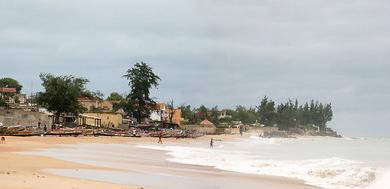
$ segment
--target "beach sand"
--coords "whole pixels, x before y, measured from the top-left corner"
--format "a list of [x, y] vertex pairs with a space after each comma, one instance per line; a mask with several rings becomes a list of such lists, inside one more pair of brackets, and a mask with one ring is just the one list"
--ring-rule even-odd
[[[313, 189], [317, 187], [305, 185], [302, 181], [279, 177], [273, 177], [243, 174], [218, 170], [211, 167], [196, 166], [173, 163], [165, 160], [168, 156], [163, 151], [144, 149], [134, 149], [133, 170], [127, 170], [130, 178], [134, 176], [138, 182], [123, 184], [118, 184], [110, 183], [101, 179], [92, 178], [82, 179], [74, 177], [60, 176], [53, 174], [54, 170], [87, 171], [95, 171], [97, 175], [101, 175], [118, 172], [124, 170], [74, 163], [41, 156], [27, 155], [18, 152], [34, 151], [33, 150], [49, 148], [64, 148], [64, 144], [93, 143], [102, 143], [106, 144], [119, 143], [124, 143], [145, 144], [156, 143], [157, 139], [153, 138], [133, 138], [109, 137], [7, 137], [6, 144], [0, 144], [0, 188], [5, 189], [50, 189], [54, 188], [59, 189], [103, 189], [107, 188], [114, 189], [121, 188], [134, 189], [138, 189], [145, 186], [162, 185], [171, 188], [183, 188], [180, 186], [187, 185], [186, 189], [197, 188], [189, 186], [194, 182], [205, 182], [216, 183], [217, 188], [242, 188], [293, 189]], [[212, 137], [216, 139], [229, 140], [234, 140], [237, 136], [225, 135], [220, 136], [208, 136], [197, 139], [164, 139], [164, 142], [171, 142], [190, 143], [195, 140], [208, 140]], [[181, 183], [176, 185], [171, 181], [180, 177]], [[167, 177], [167, 175], [173, 179], [157, 179]], [[165, 177], [156, 177], [156, 175], [165, 175]]]

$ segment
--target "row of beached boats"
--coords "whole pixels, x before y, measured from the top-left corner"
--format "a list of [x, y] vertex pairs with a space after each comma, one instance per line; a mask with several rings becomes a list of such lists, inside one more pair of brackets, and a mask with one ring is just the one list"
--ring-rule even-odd
[[6, 127], [2, 126], [4, 127], [0, 127], [0, 135], [17, 136], [53, 136], [109, 136], [132, 137], [152, 137], [175, 138], [194, 138], [202, 136], [203, 134], [196, 131], [191, 130], [187, 130], [168, 128], [156, 128], [147, 130], [134, 127], [130, 127], [129, 129], [107, 128], [93, 127], [89, 126], [69, 127], [57, 127], [48, 131], [44, 128], [36, 126], [10, 126]]

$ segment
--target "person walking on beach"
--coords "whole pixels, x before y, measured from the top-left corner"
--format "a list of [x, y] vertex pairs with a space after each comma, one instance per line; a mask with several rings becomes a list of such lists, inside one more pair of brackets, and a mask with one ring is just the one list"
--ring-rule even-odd
[[163, 144], [162, 139], [162, 132], [160, 132], [158, 136], [158, 142], [159, 144]]
[[3, 137], [2, 135], [0, 144], [5, 144], [5, 140], [6, 140], [4, 136]]
[[210, 143], [210, 148], [213, 148], [214, 144], [214, 140], [215, 139], [211, 138]]
[[241, 137], [243, 134], [243, 129], [244, 129], [242, 125], [241, 127], [240, 125], [239, 130]]

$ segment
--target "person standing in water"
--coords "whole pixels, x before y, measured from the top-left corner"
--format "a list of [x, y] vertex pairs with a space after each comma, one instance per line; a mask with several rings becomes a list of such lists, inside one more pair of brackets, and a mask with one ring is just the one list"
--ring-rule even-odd
[[215, 139], [211, 138], [210, 143], [210, 148], [213, 148], [214, 144], [214, 140]]

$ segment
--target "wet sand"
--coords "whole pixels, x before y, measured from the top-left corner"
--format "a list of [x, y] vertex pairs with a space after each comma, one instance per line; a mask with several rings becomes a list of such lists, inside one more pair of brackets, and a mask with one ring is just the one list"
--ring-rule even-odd
[[[7, 137], [7, 143], [0, 145], [0, 178], [1, 188], [9, 189], [38, 188], [45, 189], [54, 187], [60, 189], [92, 188], [96, 189], [105, 188], [127, 188], [133, 189], [142, 187], [154, 189], [161, 189], [165, 188], [176, 189], [182, 188], [191, 189], [223, 188], [228, 189], [245, 188], [249, 189], [254, 188], [281, 189], [314, 189], [315, 187], [305, 185], [302, 181], [279, 177], [273, 177], [243, 174], [218, 170], [211, 167], [198, 166], [179, 164], [166, 161], [168, 157], [163, 151], [135, 148], [135, 144], [147, 144], [154, 143], [158, 140], [154, 138], [132, 138], [110, 137], [32, 137], [25, 138], [12, 137]], [[132, 155], [126, 162], [126, 168], [100, 166], [77, 163], [40, 156], [21, 154], [20, 152], [30, 151], [39, 149], [64, 148], [64, 144], [79, 144], [77, 143], [98, 144], [110, 144], [127, 143], [134, 144], [127, 153]], [[185, 139], [181, 140], [169, 139], [164, 139], [165, 142], [188, 144], [196, 140], [209, 140], [210, 136], [197, 139]], [[221, 136], [213, 136], [215, 139], [234, 140], [235, 137], [225, 135]]]

